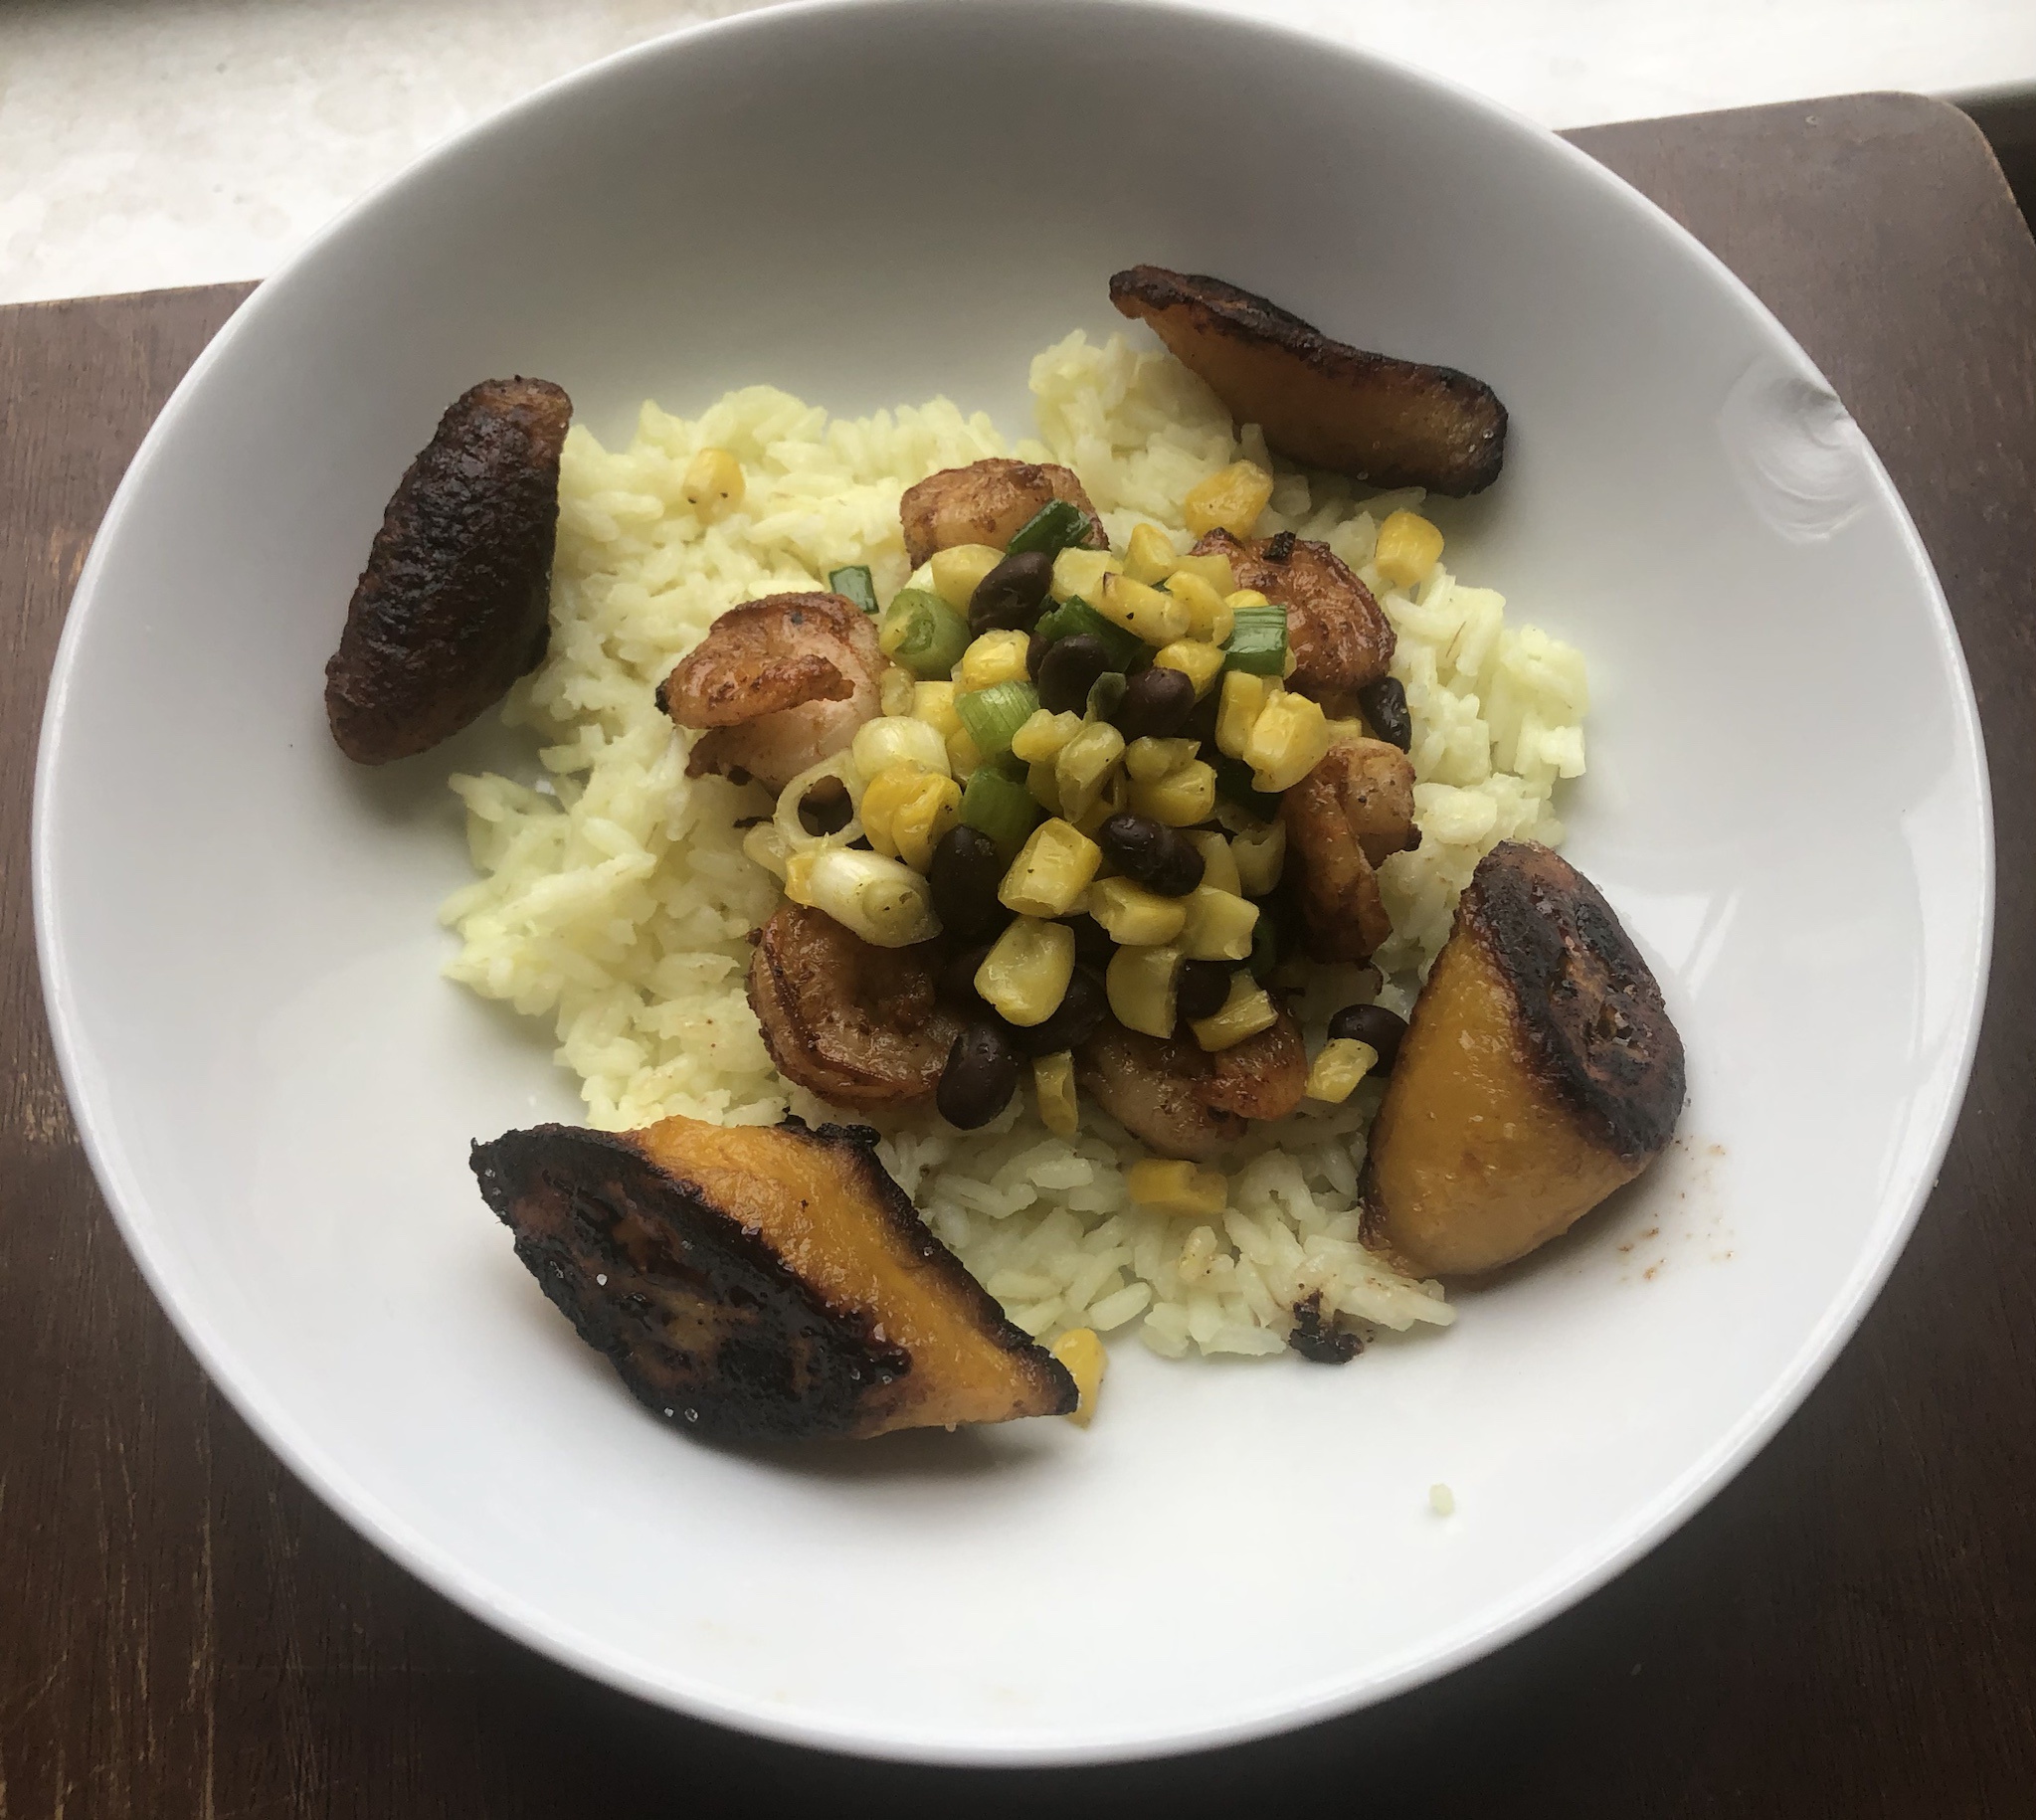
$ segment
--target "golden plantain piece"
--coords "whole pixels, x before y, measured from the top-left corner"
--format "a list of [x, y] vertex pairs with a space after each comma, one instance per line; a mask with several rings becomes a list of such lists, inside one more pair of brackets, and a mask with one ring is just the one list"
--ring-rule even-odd
[[381, 764], [423, 752], [464, 727], [542, 659], [548, 646], [550, 582], [557, 518], [560, 454], [573, 410], [566, 392], [548, 381], [519, 377], [476, 384], [446, 410], [429, 445], [416, 456], [390, 499], [326, 671], [325, 704], [334, 741], [356, 763]]
[[1365, 1173], [1366, 1234], [1414, 1274], [1471, 1275], [1514, 1261], [1565, 1230], [1617, 1187], [1637, 1177], [1668, 1142], [1685, 1098], [1684, 1051], [1652, 974], [1597, 888], [1552, 850], [1532, 842], [1502, 842], [1483, 858], [1459, 901], [1455, 925], [1419, 996], [1373, 1132]]
[[1004, 549], [1023, 525], [1054, 498], [1078, 507], [1091, 521], [1084, 547], [1107, 549], [1107, 536], [1093, 504], [1072, 469], [1054, 464], [1037, 464], [1007, 457], [987, 457], [964, 467], [941, 470], [907, 488], [900, 498], [900, 518], [908, 562], [915, 570], [940, 550], [971, 542]]
[[1271, 449], [1301, 465], [1342, 471], [1381, 487], [1417, 485], [1457, 497], [1481, 491], [1499, 477], [1508, 414], [1489, 386], [1463, 372], [1373, 353], [1326, 337], [1311, 325], [1256, 294], [1212, 277], [1140, 265], [1118, 273], [1109, 279], [1109, 297], [1121, 314], [1149, 322], [1175, 356], [1210, 386], [1237, 422], [1259, 424]]
[[483, 1197], [514, 1234], [516, 1254], [586, 1342], [611, 1360], [632, 1394], [660, 1417], [718, 1440], [865, 1438], [903, 1428], [990, 1422], [1074, 1411], [1078, 1392], [1067, 1369], [1006, 1319], [996, 1303], [927, 1229], [874, 1154], [875, 1131], [788, 1120], [775, 1127], [720, 1127], [675, 1116], [637, 1132], [615, 1134], [549, 1124], [473, 1145], [472, 1164]]

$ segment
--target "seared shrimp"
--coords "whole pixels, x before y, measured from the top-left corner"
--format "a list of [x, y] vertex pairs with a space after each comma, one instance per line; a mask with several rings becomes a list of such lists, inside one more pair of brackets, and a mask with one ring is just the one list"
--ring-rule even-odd
[[1210, 1055], [1188, 1038], [1162, 1039], [1130, 1030], [1110, 1018], [1076, 1051], [1077, 1083], [1130, 1132], [1160, 1155], [1193, 1160], [1204, 1159], [1245, 1135], [1247, 1119], [1278, 1120], [1294, 1110], [1304, 1095], [1308, 1062], [1297, 1025], [1283, 1009], [1276, 1024], [1244, 1041]]
[[1218, 552], [1228, 556], [1238, 588], [1255, 590], [1288, 609], [1288, 643], [1296, 664], [1286, 686], [1318, 701], [1332, 718], [1359, 713], [1358, 691], [1386, 675], [1394, 649], [1394, 634], [1369, 590], [1324, 543], [1297, 539], [1287, 532], [1269, 539], [1241, 541], [1219, 528], [1206, 534], [1196, 546], [1196, 554]]
[[786, 902], [781, 905], [760, 934], [748, 978], [748, 995], [773, 1061], [785, 1077], [836, 1105], [864, 1109], [902, 1104], [932, 1095], [963, 1022], [936, 1000], [934, 951], [926, 945], [886, 950], [863, 941], [823, 912]]
[[688, 776], [719, 772], [740, 782], [751, 777], [775, 793], [812, 766], [848, 746], [858, 728], [878, 711], [880, 677], [886, 664], [870, 617], [836, 594], [802, 593], [773, 596], [734, 607], [717, 619], [700, 644], [677, 664], [656, 693], [659, 705], [677, 725], [708, 730], [690, 752]]
[[1106, 548], [1107, 539], [1091, 501], [1072, 470], [1060, 465], [1029, 463], [1006, 457], [989, 457], [964, 467], [938, 471], [907, 489], [900, 499], [900, 516], [908, 560], [915, 569], [939, 550], [970, 542], [1004, 548], [1022, 526], [1052, 499], [1059, 498], [1081, 509], [1091, 521], [1087, 547]]
[[1419, 836], [1413, 821], [1413, 771], [1408, 757], [1384, 741], [1355, 738], [1336, 744], [1303, 780], [1284, 794], [1279, 812], [1287, 833], [1286, 869], [1308, 932], [1310, 957], [1319, 962], [1364, 962], [1392, 932], [1375, 871], [1389, 855], [1416, 845]]

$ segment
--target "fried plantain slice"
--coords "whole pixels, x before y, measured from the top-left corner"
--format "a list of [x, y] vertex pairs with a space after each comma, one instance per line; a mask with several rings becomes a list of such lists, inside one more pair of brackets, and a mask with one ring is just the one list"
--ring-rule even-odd
[[1535, 842], [1502, 842], [1483, 858], [1460, 899], [1454, 928], [1419, 996], [1372, 1135], [1364, 1183], [1367, 1233], [1416, 1274], [1471, 1275], [1511, 1262], [1562, 1232], [1618, 1186], [1638, 1176], [1668, 1142], [1685, 1099], [1685, 1053], [1653, 975], [1597, 889], [1558, 854]]
[[1399, 359], [1337, 342], [1263, 297], [1210, 276], [1140, 265], [1118, 273], [1109, 279], [1109, 297], [1121, 314], [1148, 322], [1174, 354], [1212, 389], [1238, 422], [1259, 424], [1271, 449], [1303, 465], [1341, 471], [1382, 487], [1417, 485], [1458, 497], [1480, 491], [1496, 480], [1502, 465], [1508, 413], [1487, 384], [1457, 370]]
[[1094, 506], [1072, 469], [1054, 464], [1037, 464], [1007, 457], [987, 457], [963, 467], [940, 470], [906, 489], [900, 500], [900, 518], [908, 561], [915, 570], [939, 550], [973, 542], [1004, 549], [1030, 518], [1056, 497], [1075, 506], [1089, 518], [1089, 532], [1082, 541], [1087, 548], [1107, 548], [1107, 537]]
[[517, 1255], [587, 1343], [608, 1357], [633, 1394], [659, 1416], [721, 1440], [866, 1438], [901, 1428], [991, 1422], [1073, 1411], [1079, 1399], [1067, 1369], [1006, 1319], [997, 1304], [928, 1230], [874, 1154], [875, 1131], [837, 1126], [721, 1127], [678, 1117], [624, 1135], [547, 1124], [472, 1146], [472, 1166], [485, 1200], [514, 1234]]
[[541, 660], [547, 648], [549, 590], [558, 508], [559, 459], [573, 408], [565, 391], [546, 380], [520, 378], [483, 381], [447, 409], [430, 443], [412, 462], [391, 498], [351, 602], [338, 645], [326, 668], [325, 704], [334, 740], [350, 759], [376, 765], [423, 752], [465, 726]]

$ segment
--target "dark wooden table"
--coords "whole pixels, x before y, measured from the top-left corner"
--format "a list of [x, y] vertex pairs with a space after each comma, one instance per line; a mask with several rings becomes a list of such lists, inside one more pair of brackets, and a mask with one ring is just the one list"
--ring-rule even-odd
[[1977, 132], [1946, 106], [1886, 94], [1588, 130], [1575, 140], [1661, 202], [1753, 284], [1834, 381], [1908, 499], [1943, 581], [1972, 666], [1994, 772], [2001, 907], [1989, 1008], [1971, 1095], [1924, 1222], [1865, 1327], [1794, 1421], [1707, 1510], [1624, 1577], [1533, 1636], [1423, 1692], [1294, 1736], [1186, 1760], [1085, 1771], [975, 1774], [858, 1763], [757, 1742], [651, 1709], [582, 1680], [481, 1627], [362, 1544], [280, 1468], [204, 1379], [143, 1287], [94, 1189], [71, 1125], [40, 1010], [26, 875], [30, 782], [41, 698], [68, 597], [99, 515], [142, 432], [243, 286], [0, 310], [0, 1816], [524, 1816], [825, 1812], [1466, 1814], [1799, 1816], [2036, 1815], [2036, 1198], [2031, 1195], [2036, 856], [2036, 251]]

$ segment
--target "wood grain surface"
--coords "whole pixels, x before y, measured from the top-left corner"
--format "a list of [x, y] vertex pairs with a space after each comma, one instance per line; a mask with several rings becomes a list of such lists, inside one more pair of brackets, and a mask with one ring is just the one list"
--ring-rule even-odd
[[1917, 97], [1868, 96], [1586, 131], [1576, 141], [1657, 199], [1748, 279], [1832, 378], [1908, 499], [1944, 583], [1975, 678], [1994, 773], [2001, 908], [1990, 1004], [1972, 1091], [1932, 1202], [1888, 1289], [1826, 1380], [1765, 1452], [1687, 1527], [1609, 1587], [1532, 1636], [1426, 1690], [1290, 1737], [1172, 1762], [1078, 1771], [981, 1773], [899, 1768], [770, 1746], [657, 1711], [586, 1682], [484, 1629], [375, 1553], [285, 1473], [208, 1385], [145, 1290], [96, 1194], [69, 1120], [42, 1017], [26, 881], [30, 784], [41, 699], [70, 588], [122, 466], [177, 378], [244, 292], [232, 287], [0, 310], [0, 1817], [772, 1815], [808, 1802], [854, 1814], [1380, 1813], [1612, 1816], [2026, 1815], [2036, 1811], [2036, 1197], [2033, 1192], [2036, 825], [2029, 756], [2036, 737], [2036, 251], [1971, 123]]

